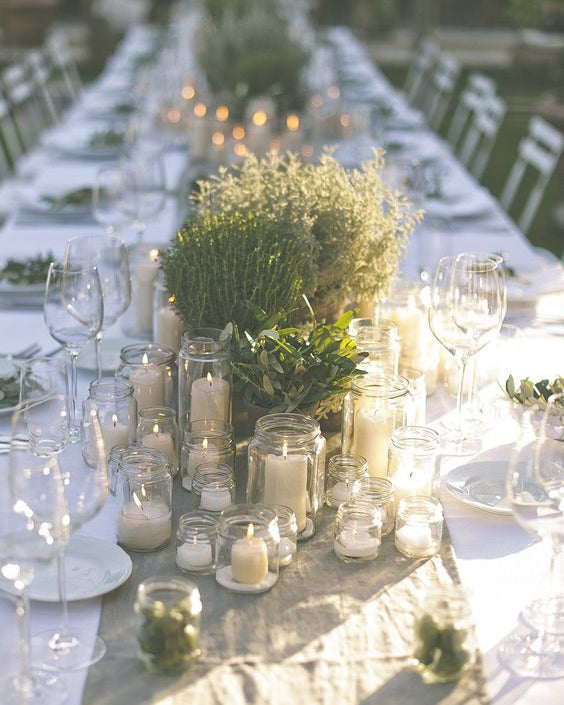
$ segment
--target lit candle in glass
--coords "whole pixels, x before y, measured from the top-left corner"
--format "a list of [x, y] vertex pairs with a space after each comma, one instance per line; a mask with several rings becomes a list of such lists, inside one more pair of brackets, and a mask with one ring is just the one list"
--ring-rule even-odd
[[246, 537], [238, 540], [233, 544], [231, 554], [231, 564], [232, 576], [235, 581], [246, 584], [260, 584], [265, 580], [268, 574], [268, 551], [266, 543], [262, 538], [254, 536], [254, 528], [252, 522], [248, 526]]

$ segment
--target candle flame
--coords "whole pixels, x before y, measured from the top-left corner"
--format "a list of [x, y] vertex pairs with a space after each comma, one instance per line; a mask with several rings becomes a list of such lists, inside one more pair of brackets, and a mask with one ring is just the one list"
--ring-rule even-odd
[[327, 93], [330, 98], [335, 100], [339, 98], [340, 96], [340, 90], [338, 86], [329, 86], [327, 90]]
[[160, 251], [156, 248], [152, 249], [151, 249], [149, 254], [152, 261], [155, 262], [158, 260], [159, 252]]
[[246, 146], [242, 143], [238, 143], [234, 145], [233, 150], [236, 155], [242, 157], [246, 155], [247, 151], [247, 150]]
[[207, 453], [208, 445], [208, 439], [206, 438], [204, 438], [202, 444], [202, 448], [205, 455]]
[[211, 374], [209, 371], [207, 374], [207, 380], [210, 386], [211, 387], [213, 383], [213, 379]]
[[233, 127], [232, 134], [234, 139], [239, 140], [243, 139], [245, 136], [245, 129], [241, 125], [237, 125]]
[[188, 100], [192, 99], [195, 95], [195, 91], [194, 87], [190, 85], [187, 85], [183, 87], [182, 92], [182, 97], [187, 100]]
[[139, 509], [143, 510], [143, 506], [142, 503], [137, 495], [135, 491], [132, 494], [132, 498], [134, 502]]
[[116, 427], [118, 420], [118, 418], [116, 414], [112, 414], [112, 421], [114, 428]]
[[159, 431], [159, 425], [157, 424], [155, 424], [153, 428], [153, 433], [158, 435]]
[[148, 358], [147, 353], [144, 353], [142, 358], [142, 362], [145, 367], [148, 365]]
[[218, 120], [223, 122], [227, 120], [229, 116], [229, 110], [227, 106], [223, 105], [217, 107], [216, 112], [216, 116]]
[[254, 527], [252, 522], [248, 525], [246, 538], [249, 540], [253, 538], [254, 534]]
[[286, 122], [288, 130], [293, 132], [298, 130], [299, 128], [300, 123], [299, 118], [298, 116], [294, 114], [290, 114], [287, 118]]
[[207, 112], [207, 108], [205, 104], [203, 103], [196, 103], [193, 110], [195, 115], [198, 117], [203, 117], [205, 116]]
[[340, 122], [343, 127], [348, 127], [350, 124], [350, 118], [348, 114], [342, 114], [340, 118]]
[[219, 131], [213, 133], [212, 138], [212, 143], [216, 146], [220, 146], [224, 144], [224, 142], [225, 138], [223, 133]]
[[283, 449], [282, 454], [285, 461], [287, 458], [288, 451], [287, 442], [284, 442], [283, 445]]
[[252, 121], [254, 125], [258, 126], [262, 126], [266, 124], [268, 117], [264, 110], [257, 110], [252, 117]]
[[174, 304], [176, 300], [176, 298], [174, 294], [173, 294], [168, 297], [168, 300], [170, 304]]

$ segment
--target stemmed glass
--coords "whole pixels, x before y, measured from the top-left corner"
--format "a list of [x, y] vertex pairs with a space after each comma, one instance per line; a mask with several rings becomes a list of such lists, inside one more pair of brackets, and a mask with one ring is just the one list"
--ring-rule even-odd
[[131, 299], [131, 287], [128, 252], [122, 240], [112, 235], [83, 236], [70, 239], [65, 245], [64, 264], [66, 268], [81, 267], [96, 267], [99, 277], [101, 286], [103, 303], [103, 314], [102, 325], [95, 338], [97, 373], [98, 378], [102, 378], [102, 345], [103, 331], [108, 329], [120, 318], [130, 305]]
[[166, 200], [166, 184], [164, 164], [161, 153], [157, 150], [147, 150], [140, 151], [124, 160], [122, 165], [123, 193], [124, 197], [123, 204], [124, 212], [133, 220], [133, 226], [137, 233], [139, 242], [142, 241], [147, 226], [147, 222], [157, 217], [164, 207]]
[[28, 441], [28, 420], [45, 414], [42, 406], [50, 406], [51, 399], [18, 406], [12, 419], [12, 434], [8, 472], [0, 473], [0, 576], [11, 585], [11, 591], [16, 593], [16, 613], [19, 630], [20, 669], [18, 675], [9, 677], [2, 682], [2, 704], [7, 705], [58, 705], [67, 699], [67, 690], [55, 674], [32, 668], [29, 623], [29, 599], [26, 591], [33, 578], [34, 568], [50, 564], [63, 549], [68, 537], [68, 517], [57, 454], [38, 452], [46, 449]]
[[537, 407], [516, 407], [520, 422], [520, 436], [512, 451], [507, 477], [506, 488], [514, 517], [527, 531], [543, 541], [550, 555], [550, 587], [548, 596], [534, 601], [522, 613], [525, 624], [504, 641], [499, 650], [500, 660], [520, 676], [539, 678], [556, 678], [564, 675], [564, 597], [556, 568], [556, 559], [564, 540], [564, 393], [550, 397], [543, 415]]
[[95, 337], [100, 330], [103, 319], [103, 304], [101, 284], [97, 269], [91, 266], [81, 267], [67, 267], [52, 263], [48, 271], [44, 304], [44, 318], [51, 336], [64, 346], [70, 366], [70, 375], [67, 367], [66, 374], [70, 421], [69, 432], [71, 441], [78, 442], [80, 436], [77, 418], [77, 358], [84, 345]]
[[108, 235], [120, 232], [130, 219], [124, 212], [123, 201], [124, 197], [123, 188], [123, 178], [121, 169], [114, 167], [103, 167], [97, 172], [93, 189], [92, 207], [94, 217], [104, 228]]
[[[83, 524], [97, 514], [107, 499], [109, 486], [106, 456], [101, 426], [96, 408], [91, 404], [83, 420], [83, 433], [89, 440], [88, 462], [83, 458], [81, 444], [69, 443], [60, 450], [57, 457], [64, 489], [64, 494], [68, 516], [68, 529], [72, 534]], [[102, 639], [97, 636], [92, 644], [90, 634], [69, 623], [67, 594], [66, 589], [65, 556], [64, 550], [58, 557], [59, 598], [62, 605], [62, 620], [58, 629], [34, 636], [33, 643], [34, 657], [44, 670], [69, 671], [81, 669], [95, 663], [102, 658], [106, 651], [106, 647]], [[44, 436], [49, 432], [46, 427]]]
[[458, 367], [457, 419], [455, 427], [446, 431], [441, 437], [444, 453], [464, 455], [479, 452], [481, 445], [480, 440], [469, 435], [465, 427], [462, 407], [465, 371], [468, 360], [491, 341], [499, 331], [502, 323], [503, 310], [502, 283], [496, 261], [486, 255], [478, 253], [462, 253], [453, 257], [444, 257], [439, 260], [432, 283], [429, 313], [429, 324], [434, 335], [456, 360]]

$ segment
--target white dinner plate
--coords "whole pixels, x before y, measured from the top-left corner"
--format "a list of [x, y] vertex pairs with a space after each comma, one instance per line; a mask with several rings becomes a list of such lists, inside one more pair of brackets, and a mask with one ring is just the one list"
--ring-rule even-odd
[[511, 515], [511, 509], [507, 499], [505, 485], [508, 461], [483, 461], [470, 463], [459, 467], [448, 473], [446, 480], [446, 487], [453, 496], [464, 503], [479, 509], [489, 512], [502, 515]]
[[[118, 546], [110, 542], [74, 534], [70, 540], [66, 549], [65, 558], [67, 598], [71, 602], [101, 596], [115, 589], [128, 579], [132, 570], [132, 562], [127, 553]], [[59, 602], [57, 564], [55, 562], [46, 568], [37, 569], [29, 589], [29, 598], [43, 602]], [[14, 594], [13, 586], [2, 581], [2, 587]]]

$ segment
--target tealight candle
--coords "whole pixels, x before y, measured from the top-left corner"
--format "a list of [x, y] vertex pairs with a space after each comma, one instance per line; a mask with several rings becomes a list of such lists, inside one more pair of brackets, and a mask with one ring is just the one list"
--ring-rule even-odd
[[215, 568], [215, 542], [217, 531], [217, 522], [212, 516], [204, 512], [193, 511], [184, 514], [179, 518], [176, 538], [177, 542], [176, 549], [176, 566], [182, 571], [204, 574], [212, 572]]
[[134, 395], [137, 401], [138, 411], [140, 412], [147, 408], [163, 406], [165, 402], [165, 389], [163, 376], [158, 366], [148, 363], [148, 356], [144, 352], [142, 360], [143, 365], [132, 370], [129, 376], [129, 382], [134, 386]]
[[204, 568], [211, 565], [213, 561], [212, 548], [209, 542], [203, 543], [194, 537], [192, 541], [183, 543], [177, 547], [176, 556], [176, 564], [180, 569], [190, 571]]
[[370, 534], [368, 530], [363, 530], [359, 531], [350, 529], [342, 531], [338, 538], [334, 542], [334, 549], [336, 554], [342, 556], [352, 558], [368, 558], [372, 557], [378, 552], [380, 545], [380, 540]]
[[157, 422], [153, 427], [153, 432], [145, 435], [140, 439], [143, 446], [152, 448], [163, 451], [168, 458], [172, 473], [177, 465], [177, 456], [174, 442], [172, 436], [168, 433], [161, 431], [159, 424]]
[[192, 384], [191, 389], [190, 422], [202, 419], [217, 419], [225, 421], [229, 421], [230, 390], [230, 386], [227, 380], [212, 376], [208, 371], [207, 376], [196, 379]]
[[307, 500], [307, 476], [308, 456], [304, 454], [287, 454], [287, 443], [283, 443], [283, 455], [267, 454], [265, 466], [265, 484], [263, 500], [265, 504], [274, 505], [284, 505], [290, 507], [295, 513], [299, 532], [306, 528]]
[[118, 519], [118, 526], [117, 531], [119, 543], [132, 550], [148, 551], [156, 549], [168, 542], [171, 534], [171, 511], [163, 501], [157, 498], [141, 501], [134, 491], [131, 500], [122, 509]]
[[205, 437], [202, 441], [201, 448], [192, 447], [189, 452], [185, 475], [184, 476], [182, 482], [183, 487], [190, 491], [192, 486], [192, 480], [199, 465], [213, 461], [218, 458], [218, 453], [216, 449], [213, 445], [209, 445], [209, 440]]
[[343, 560], [349, 561], [373, 560], [378, 554], [381, 542], [382, 517], [379, 509], [367, 505], [350, 502], [341, 504], [338, 509], [335, 523], [334, 544], [335, 555]]
[[246, 584], [255, 585], [262, 583], [266, 578], [268, 574], [268, 552], [266, 543], [262, 538], [254, 536], [254, 528], [252, 522], [248, 526], [246, 538], [239, 539], [233, 544], [231, 552], [231, 566], [232, 576], [235, 581]]
[[338, 454], [330, 457], [326, 477], [326, 486], [325, 501], [328, 506], [335, 509], [341, 504], [350, 500], [352, 492], [353, 484], [355, 481], [365, 476], [367, 472], [367, 463], [365, 459], [361, 457], [349, 454]]
[[109, 457], [111, 451], [115, 446], [123, 444], [127, 445], [129, 442], [129, 430], [127, 425], [118, 422], [118, 418], [116, 414], [112, 414], [111, 422], [103, 422], [101, 425], [101, 431], [107, 456]]
[[225, 464], [204, 463], [198, 466], [192, 482], [192, 490], [194, 505], [200, 509], [212, 512], [220, 512], [233, 504], [235, 487], [232, 468]]
[[443, 517], [441, 505], [437, 499], [429, 497], [414, 497], [401, 499], [396, 518], [395, 546], [404, 555], [411, 558], [419, 558], [431, 556], [439, 550], [442, 537]]

